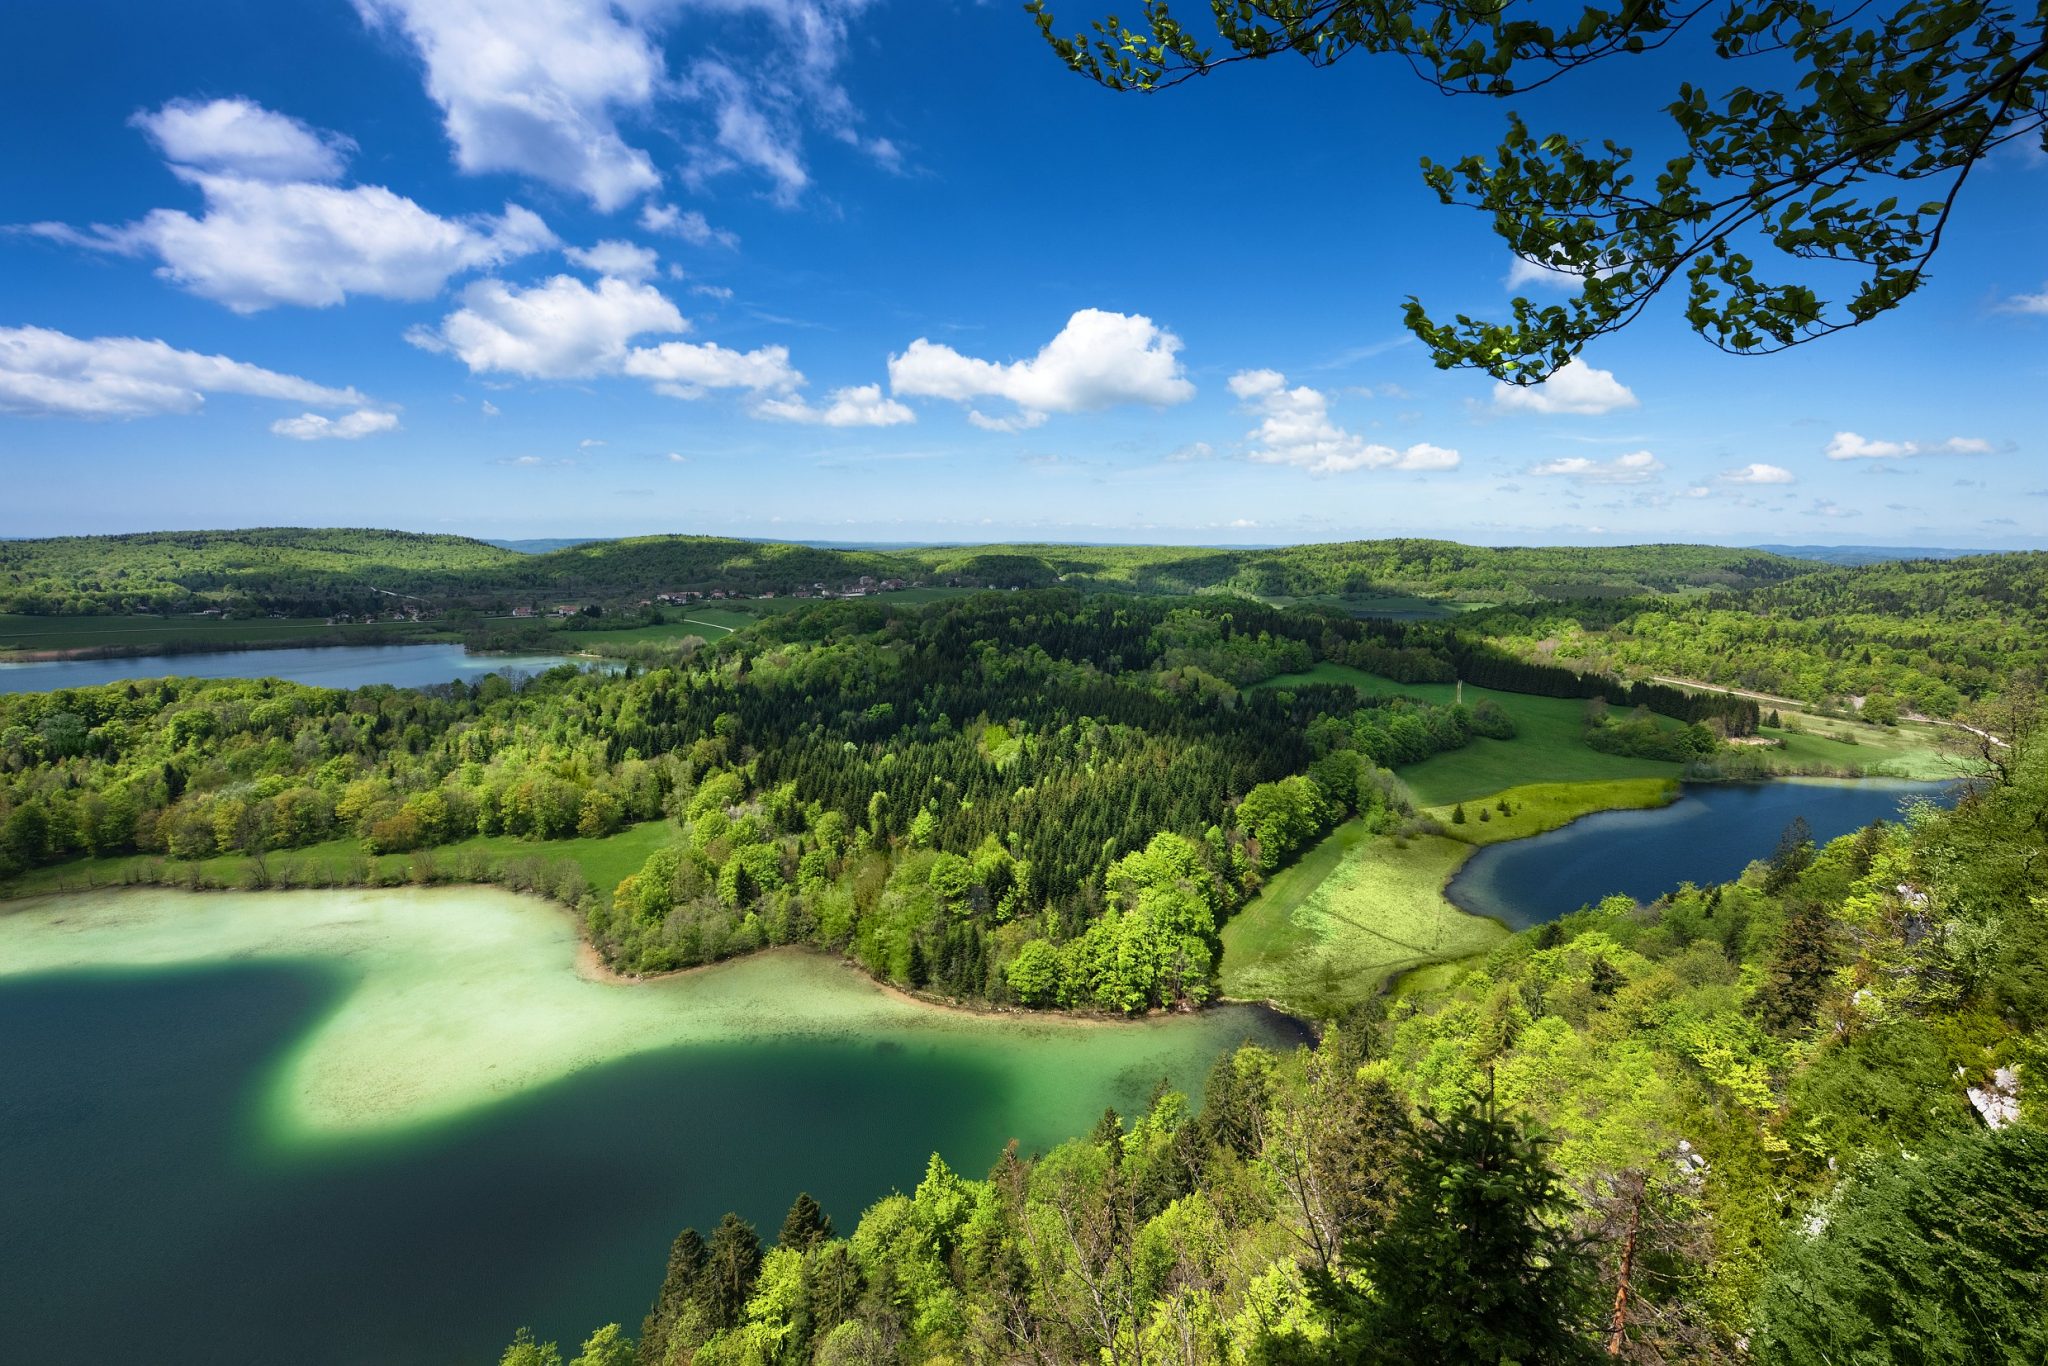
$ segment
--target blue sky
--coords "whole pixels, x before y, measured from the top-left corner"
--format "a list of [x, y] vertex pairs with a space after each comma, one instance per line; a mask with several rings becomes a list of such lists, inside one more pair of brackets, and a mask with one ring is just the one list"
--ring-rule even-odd
[[[1927, 290], [1879, 324], [1769, 360], [1722, 356], [1685, 329], [1673, 299], [1544, 388], [1505, 396], [1482, 374], [1436, 371], [1399, 323], [1410, 293], [1441, 314], [1505, 312], [1513, 263], [1478, 214], [1438, 206], [1416, 163], [1491, 148], [1506, 113], [1497, 102], [1444, 100], [1388, 62], [1244, 67], [1157, 97], [1111, 95], [1064, 71], [1017, 5], [917, 0], [198, 0], [174, 6], [79, 0], [0, 11], [0, 47], [14, 56], [0, 109], [0, 536], [273, 524], [373, 525], [505, 537], [678, 531], [849, 540], [1059, 540], [1268, 543], [1414, 533], [1490, 543], [1674, 540], [2048, 547], [2048, 155], [2005, 152], [1974, 176]], [[1660, 107], [1681, 79], [1728, 80], [1682, 52], [1560, 83], [1517, 106], [1536, 126], [1657, 146]], [[1086, 0], [1065, 0], [1064, 29], [1089, 16]]]

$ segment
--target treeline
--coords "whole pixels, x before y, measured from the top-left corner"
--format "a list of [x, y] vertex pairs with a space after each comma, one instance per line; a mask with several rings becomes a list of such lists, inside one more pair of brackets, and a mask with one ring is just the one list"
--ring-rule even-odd
[[1539, 609], [1501, 608], [1464, 622], [1523, 655], [1545, 647], [1573, 666], [1593, 671], [1653, 671], [1821, 703], [1882, 693], [1921, 713], [1945, 718], [2003, 691], [2012, 677], [2048, 666], [2048, 553], [2037, 552], [1827, 568], [1750, 592]]
[[832, 587], [893, 578], [969, 587], [1034, 589], [1059, 586], [1138, 593], [1327, 597], [1398, 594], [1514, 602], [1751, 587], [1812, 571], [1810, 564], [1760, 552], [1701, 546], [1495, 548], [1413, 539], [1247, 550], [1152, 547], [1002, 546], [848, 550], [702, 536], [663, 536], [587, 542], [532, 556], [467, 538], [365, 530], [268, 528], [244, 531], [178, 532], [0, 542], [0, 612], [69, 613], [194, 610], [209, 606], [304, 614], [359, 609], [377, 590], [430, 597], [441, 607], [589, 597], [633, 601], [676, 588], [785, 593], [820, 582]]
[[[1370, 1363], [1416, 1362], [1637, 1363], [2033, 1362], [2048, 1358], [2048, 1136], [2036, 1070], [2048, 1065], [2047, 735], [2013, 731], [2000, 774], [1948, 812], [1927, 808], [1818, 848], [1797, 823], [1735, 883], [1682, 889], [1645, 906], [1622, 896], [1511, 938], [1448, 984], [1366, 1006], [1290, 1057], [1248, 1047], [1218, 1061], [1197, 1104], [1170, 1092], [1040, 1156], [1007, 1150], [978, 1182], [933, 1159], [915, 1189], [874, 1203], [846, 1236], [801, 1197], [772, 1248], [738, 1218], [678, 1237], [635, 1348], [610, 1328], [591, 1341], [645, 1366], [855, 1362]], [[559, 1360], [524, 1335], [505, 1366]]]

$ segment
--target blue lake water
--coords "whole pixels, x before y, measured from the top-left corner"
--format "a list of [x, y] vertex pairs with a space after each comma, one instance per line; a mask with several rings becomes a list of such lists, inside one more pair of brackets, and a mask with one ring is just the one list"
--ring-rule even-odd
[[417, 688], [460, 680], [469, 683], [491, 672], [534, 674], [568, 661], [561, 656], [470, 654], [458, 643], [373, 646], [340, 646], [68, 660], [26, 663], [0, 663], [0, 693], [46, 691], [168, 676], [211, 678], [274, 678], [342, 690], [378, 684]]
[[1450, 901], [1469, 912], [1489, 916], [1517, 929], [1551, 920], [1618, 892], [1647, 902], [1687, 881], [1703, 884], [1734, 879], [1751, 861], [1770, 856], [1788, 823], [1803, 816], [1820, 844], [1881, 819], [1897, 819], [1902, 803], [1917, 798], [1951, 802], [1956, 790], [1949, 784], [1868, 780], [1854, 783], [1786, 782], [1688, 786], [1679, 800], [1662, 809], [1596, 813], [1545, 835], [1482, 848], [1468, 861], [1445, 889]]

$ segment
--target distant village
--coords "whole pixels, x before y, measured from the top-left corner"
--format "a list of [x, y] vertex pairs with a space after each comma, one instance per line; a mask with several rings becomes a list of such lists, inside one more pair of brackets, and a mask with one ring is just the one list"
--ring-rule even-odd
[[[836, 586], [820, 581], [798, 586], [786, 595], [791, 598], [806, 600], [835, 599], [857, 599], [922, 586], [899, 578], [885, 578], [863, 575], [856, 580]], [[780, 595], [771, 589], [750, 594], [737, 589], [713, 588], [707, 590], [675, 589], [637, 600], [638, 607], [684, 606], [702, 602], [776, 600]], [[559, 618], [571, 618], [587, 613], [589, 604], [559, 603], [547, 611], [546, 615]], [[513, 609], [513, 617], [532, 618], [539, 614], [534, 607], [523, 606]]]

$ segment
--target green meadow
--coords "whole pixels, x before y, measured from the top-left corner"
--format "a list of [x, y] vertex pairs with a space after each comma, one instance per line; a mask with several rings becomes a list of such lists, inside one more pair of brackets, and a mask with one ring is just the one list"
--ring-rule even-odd
[[[1582, 700], [1539, 697], [1467, 686], [1461, 695], [1468, 706], [1485, 697], [1494, 700], [1517, 722], [1518, 734], [1512, 741], [1477, 737], [1462, 749], [1439, 754], [1398, 771], [1422, 806], [1468, 801], [1524, 783], [1536, 775], [1553, 782], [1580, 783], [1649, 778], [1677, 779], [1682, 767], [1678, 763], [1605, 754], [1590, 748], [1582, 740], [1585, 704]], [[1344, 665], [1321, 663], [1309, 671], [1266, 679], [1259, 687], [1284, 688], [1313, 683], [1349, 684], [1367, 696], [1407, 696], [1444, 705], [1460, 696], [1455, 684], [1403, 684]]]
[[1509, 933], [1498, 922], [1462, 913], [1442, 896], [1443, 885], [1471, 852], [1471, 845], [1439, 835], [1399, 840], [1373, 837], [1360, 820], [1341, 826], [1289, 868], [1274, 874], [1256, 898], [1223, 927], [1222, 990], [1231, 999], [1271, 1000], [1316, 1015], [1335, 1014], [1373, 995], [1387, 976], [1413, 967], [1481, 953]]

